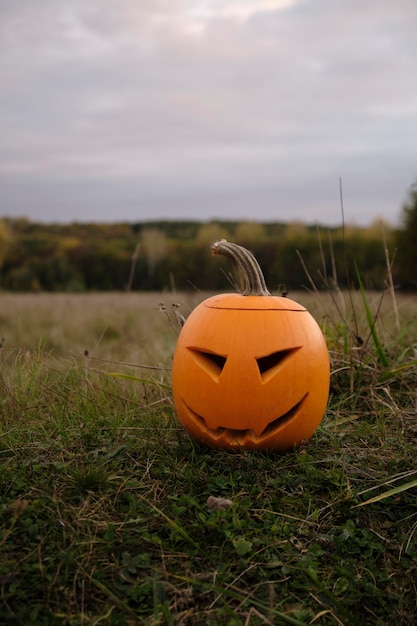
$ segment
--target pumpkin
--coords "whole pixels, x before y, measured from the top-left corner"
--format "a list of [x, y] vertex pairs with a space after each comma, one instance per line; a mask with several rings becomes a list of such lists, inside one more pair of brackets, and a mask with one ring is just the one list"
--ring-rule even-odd
[[172, 383], [174, 403], [180, 422], [191, 437], [206, 445], [231, 451], [242, 448], [281, 451], [293, 448], [310, 438], [321, 422], [328, 400], [330, 371], [328, 350], [322, 332], [314, 319], [303, 306], [285, 297], [271, 295], [266, 286], [259, 264], [249, 250], [224, 240], [212, 244], [212, 254], [228, 256], [240, 267], [243, 279], [242, 292], [216, 295], [205, 300], [196, 307], [185, 322], [179, 335], [173, 358]]

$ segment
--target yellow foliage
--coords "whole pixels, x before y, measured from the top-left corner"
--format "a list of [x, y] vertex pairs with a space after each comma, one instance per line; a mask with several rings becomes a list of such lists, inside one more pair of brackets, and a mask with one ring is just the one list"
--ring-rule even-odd
[[202, 244], [209, 245], [212, 243], [221, 239], [227, 239], [230, 235], [225, 227], [215, 222], [211, 222], [202, 225], [198, 231], [197, 237], [197, 241]]
[[238, 243], [258, 242], [262, 240], [265, 234], [265, 230], [263, 225], [257, 222], [245, 222], [247, 221], [239, 223], [235, 231], [234, 240]]
[[3, 220], [0, 220], [0, 267], [2, 267], [7, 256], [8, 251], [11, 241], [11, 234], [7, 226]]
[[285, 229], [285, 239], [289, 241], [295, 239], [299, 239], [303, 237], [307, 237], [309, 233], [307, 225], [301, 221], [293, 221], [288, 223]]
[[70, 236], [68, 237], [64, 237], [60, 239], [59, 244], [59, 248], [60, 252], [64, 253], [68, 251], [72, 250], [80, 246], [81, 242], [79, 238]]

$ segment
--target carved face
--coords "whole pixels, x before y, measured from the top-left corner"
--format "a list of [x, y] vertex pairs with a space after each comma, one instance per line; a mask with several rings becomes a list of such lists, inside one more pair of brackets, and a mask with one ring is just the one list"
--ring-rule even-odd
[[235, 293], [210, 298], [201, 303], [190, 315], [180, 334], [175, 352], [173, 366], [173, 387], [174, 401], [180, 421], [191, 436], [208, 445], [233, 450], [238, 448], [280, 450], [289, 449], [311, 437], [321, 420], [327, 404], [329, 388], [329, 359], [325, 340], [315, 320], [302, 306], [286, 298], [267, 296], [242, 296]]

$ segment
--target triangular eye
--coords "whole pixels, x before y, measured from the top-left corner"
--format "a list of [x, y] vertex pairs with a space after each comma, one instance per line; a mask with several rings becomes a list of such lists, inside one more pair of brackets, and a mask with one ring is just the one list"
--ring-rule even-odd
[[193, 355], [196, 362], [206, 371], [211, 375], [217, 378], [222, 371], [227, 360], [225, 356], [214, 353], [209, 352], [195, 348], [189, 348]]
[[291, 348], [274, 352], [266, 356], [262, 357], [256, 359], [259, 370], [262, 378], [264, 379], [265, 375], [270, 373], [283, 363], [286, 359], [300, 348], [300, 347]]

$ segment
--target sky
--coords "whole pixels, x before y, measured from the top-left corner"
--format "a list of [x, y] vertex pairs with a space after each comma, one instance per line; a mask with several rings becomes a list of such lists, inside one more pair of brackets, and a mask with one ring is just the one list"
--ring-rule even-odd
[[[398, 224], [411, 186], [417, 179], [417, 4], [416, 0], [171, 0], [0, 0], [0, 217], [25, 216], [36, 222], [136, 222], [161, 219], [194, 220], [300, 221], [329, 225], [348, 224], [367, 225], [379, 219]], [[340, 199], [340, 180], [343, 188], [343, 216]]]

